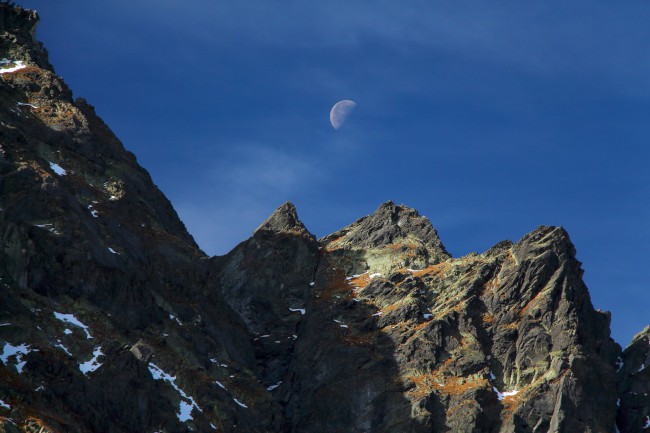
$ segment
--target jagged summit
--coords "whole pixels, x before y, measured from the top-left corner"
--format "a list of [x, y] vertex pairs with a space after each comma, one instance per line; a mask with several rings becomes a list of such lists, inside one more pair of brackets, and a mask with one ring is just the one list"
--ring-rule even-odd
[[21, 61], [28, 65], [34, 64], [40, 67], [51, 69], [51, 65], [48, 64], [47, 52], [40, 43], [35, 40], [35, 34], [38, 23], [40, 19], [36, 11], [24, 9], [20, 7], [14, 7], [3, 2], [0, 6], [0, 60], [6, 60]]
[[287, 201], [273, 212], [254, 232], [254, 236], [262, 232], [287, 233], [291, 233], [303, 235], [313, 238], [314, 237], [306, 228], [299, 218], [294, 204], [288, 201]]
[[322, 243], [330, 247], [371, 248], [381, 248], [391, 245], [403, 245], [413, 247], [421, 246], [426, 249], [432, 261], [440, 261], [448, 259], [450, 255], [445, 248], [438, 235], [428, 218], [419, 214], [417, 210], [403, 205], [398, 205], [391, 201], [387, 201], [379, 206], [375, 212], [358, 220], [338, 231], [321, 239]]

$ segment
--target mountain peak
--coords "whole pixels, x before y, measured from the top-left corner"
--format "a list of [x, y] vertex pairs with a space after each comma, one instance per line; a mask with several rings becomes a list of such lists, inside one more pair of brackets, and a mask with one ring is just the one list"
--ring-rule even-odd
[[313, 236], [306, 228], [299, 218], [294, 204], [288, 201], [287, 201], [275, 210], [254, 232], [254, 236], [261, 232], [292, 233], [306, 235], [313, 238]]
[[358, 220], [346, 227], [324, 238], [323, 242], [327, 244], [336, 240], [337, 244], [365, 248], [376, 248], [409, 240], [415, 240], [420, 242], [429, 250], [433, 257], [443, 260], [451, 257], [440, 240], [436, 231], [428, 218], [419, 214], [417, 210], [404, 205], [398, 205], [391, 201], [387, 201], [379, 206], [373, 213]]

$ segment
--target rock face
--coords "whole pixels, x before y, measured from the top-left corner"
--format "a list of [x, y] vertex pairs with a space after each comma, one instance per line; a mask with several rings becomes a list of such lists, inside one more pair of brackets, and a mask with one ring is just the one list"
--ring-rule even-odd
[[623, 352], [618, 364], [618, 386], [619, 398], [618, 403], [620, 407], [617, 422], [620, 433], [650, 431], [650, 325], [642, 331], [636, 335], [628, 348]]
[[76, 99], [48, 63], [46, 50], [33, 38], [37, 14], [0, 3], [0, 432], [235, 432], [615, 432], [642, 432], [649, 428], [650, 331], [646, 328], [623, 353], [609, 335], [609, 313], [594, 311], [572, 243], [562, 227], [539, 227], [516, 243], [502, 242], [484, 253], [452, 259], [429, 220], [410, 208], [387, 201], [371, 214], [318, 241], [306, 228], [291, 203], [282, 204], [249, 238], [224, 257], [207, 257], [197, 246], [172, 207], [147, 174], [84, 100]]

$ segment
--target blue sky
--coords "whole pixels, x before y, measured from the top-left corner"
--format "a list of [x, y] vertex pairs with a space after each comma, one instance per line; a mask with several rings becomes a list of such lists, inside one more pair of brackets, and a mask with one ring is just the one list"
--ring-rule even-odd
[[[650, 2], [550, 1], [537, 4], [517, 2], [419, 1], [328, 2], [247, 0], [229, 1], [116, 1], [108, 2], [68, 1], [21, 1], [43, 17], [37, 35], [50, 51], [51, 63], [78, 96], [86, 97], [169, 198], [201, 247], [210, 254], [224, 254], [244, 239], [283, 201], [293, 200], [306, 227], [321, 237], [373, 211], [382, 202], [390, 200], [416, 208], [430, 219], [454, 256], [484, 251], [502, 239], [517, 240], [540, 224], [565, 226], [575, 244], [595, 306], [613, 312], [613, 337], [624, 345], [650, 321], [650, 187], [648, 138], [650, 134]], [[329, 124], [329, 108], [340, 99], [353, 99], [358, 105], [347, 123], [336, 132]]]

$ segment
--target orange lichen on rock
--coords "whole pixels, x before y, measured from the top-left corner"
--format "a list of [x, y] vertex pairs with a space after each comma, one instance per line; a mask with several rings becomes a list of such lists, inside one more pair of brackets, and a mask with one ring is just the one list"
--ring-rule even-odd
[[355, 289], [362, 290], [369, 284], [370, 280], [369, 274], [370, 273], [366, 272], [365, 273], [358, 275], [356, 275], [351, 278], [346, 280], [351, 287]]
[[340, 236], [330, 241], [325, 245], [323, 249], [326, 251], [333, 251], [340, 248], [340, 245], [341, 241], [346, 237], [344, 236]]
[[325, 300], [330, 299], [335, 296], [341, 296], [352, 297], [352, 291], [350, 286], [347, 281], [344, 272], [338, 271], [327, 275], [325, 284], [320, 285], [321, 289], [319, 292], [321, 298]]
[[546, 293], [545, 291], [541, 291], [533, 298], [520, 310], [519, 315], [522, 317], [533, 307], [537, 305], [538, 301], [544, 297]]
[[[26, 418], [24, 423], [25, 431], [31, 431], [41, 433], [55, 433], [55, 431], [41, 420], [33, 416]], [[61, 419], [60, 422], [65, 422], [65, 420]]]
[[461, 377], [447, 377], [444, 382], [438, 385], [437, 390], [441, 393], [448, 395], [455, 396], [463, 395], [467, 393], [481, 388], [485, 388], [489, 386], [488, 380], [483, 378], [472, 378], [472, 379]]
[[484, 323], [486, 323], [491, 324], [495, 322], [495, 316], [489, 313], [485, 313], [482, 315], [482, 319]]
[[406, 393], [412, 398], [421, 398], [431, 394], [433, 392], [450, 396], [460, 396], [475, 390], [489, 387], [489, 383], [487, 379], [481, 378], [470, 378], [454, 376], [446, 376], [441, 373], [446, 368], [442, 367], [440, 369], [418, 374], [414, 374], [407, 376], [407, 380], [413, 383], [415, 387]]
[[421, 277], [422, 276], [440, 276], [446, 272], [451, 268], [451, 264], [448, 262], [444, 262], [429, 266], [421, 270], [411, 270], [411, 273], [415, 276]]

